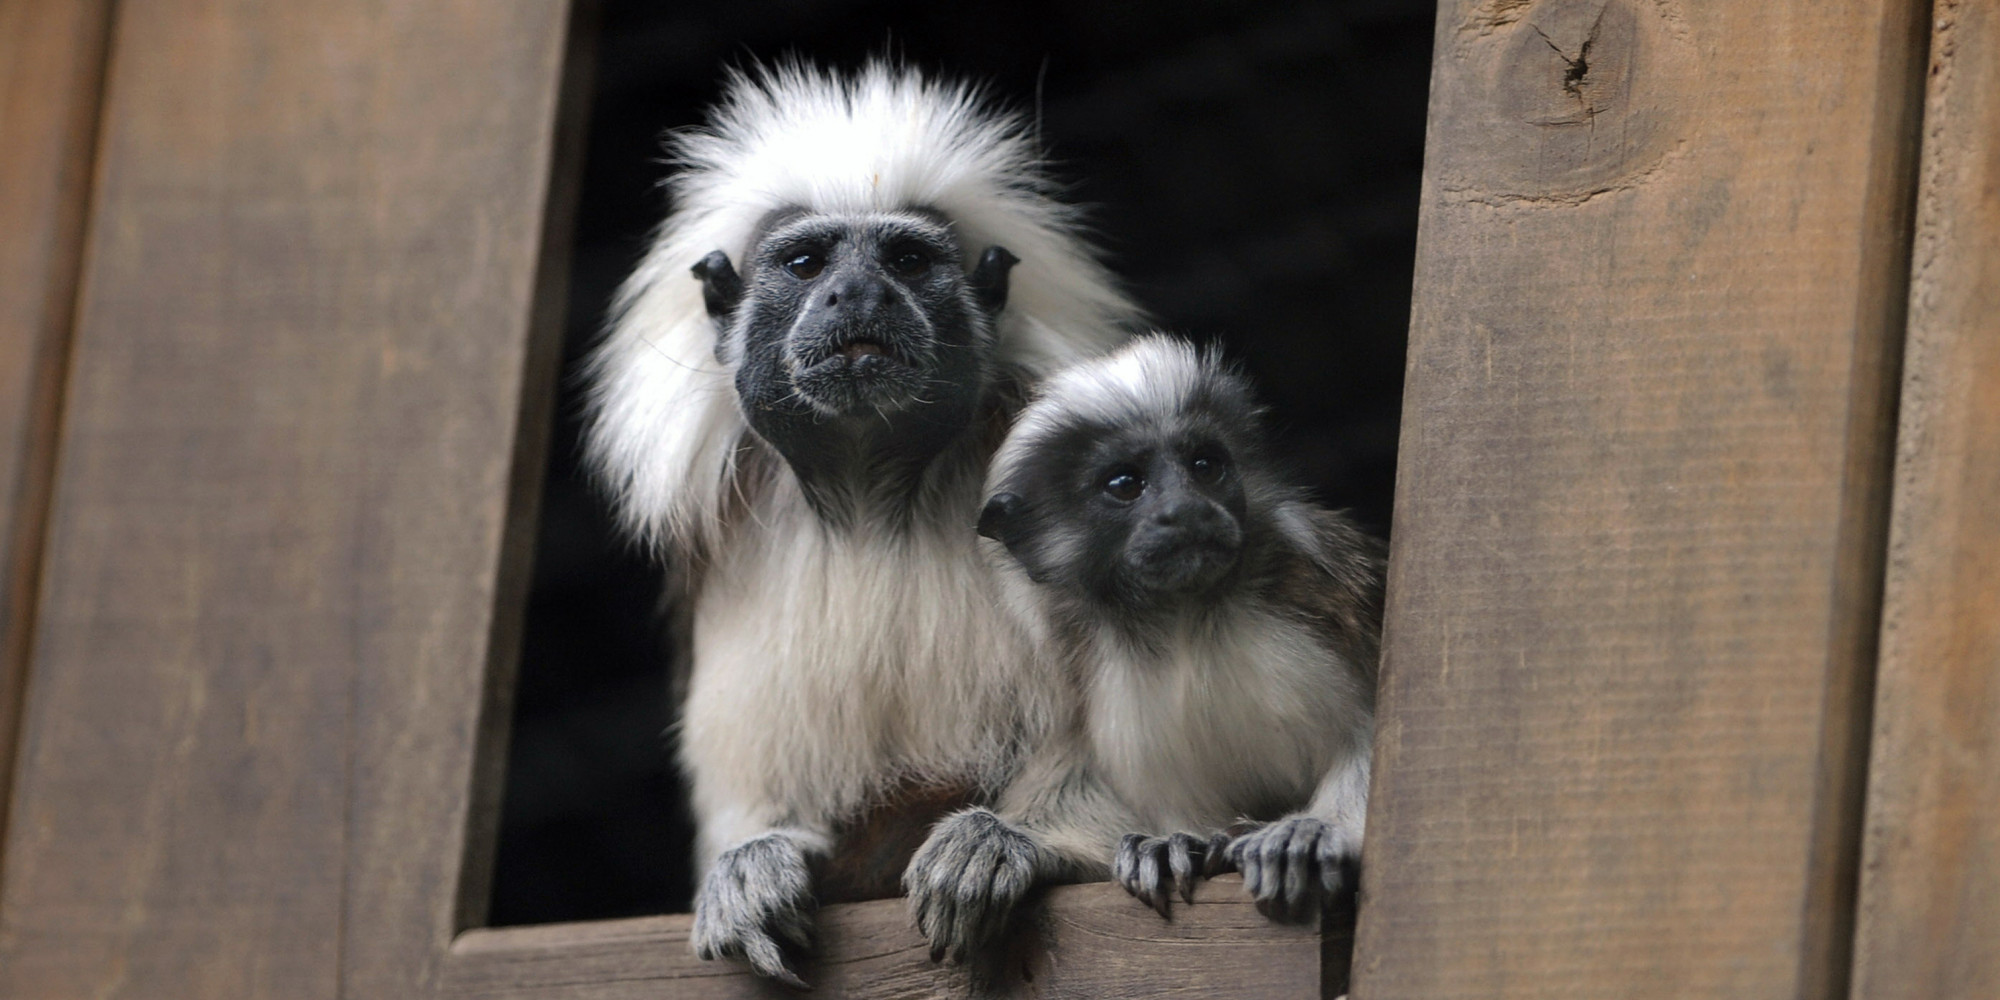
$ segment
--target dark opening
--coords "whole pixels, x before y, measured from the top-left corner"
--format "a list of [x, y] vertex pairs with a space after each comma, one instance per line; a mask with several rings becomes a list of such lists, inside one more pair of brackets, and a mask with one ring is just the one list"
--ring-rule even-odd
[[665, 728], [670, 717], [657, 571], [613, 534], [604, 504], [578, 470], [576, 361], [598, 334], [608, 300], [668, 207], [659, 188], [661, 131], [698, 122], [725, 65], [793, 53], [849, 67], [886, 50], [920, 67], [988, 81], [1001, 98], [1039, 114], [1044, 141], [1094, 219], [1115, 268], [1167, 330], [1220, 341], [1250, 371], [1274, 414], [1281, 452], [1326, 503], [1349, 508], [1380, 533], [1389, 526], [1435, 5], [1417, 0], [1099, 5], [1067, 2], [966, 5], [905, 2], [745, 2], [695, 5], [608, 0], [603, 6], [571, 279], [563, 388], [551, 447], [507, 766], [490, 924], [511, 925], [683, 911], [690, 901], [690, 830]]

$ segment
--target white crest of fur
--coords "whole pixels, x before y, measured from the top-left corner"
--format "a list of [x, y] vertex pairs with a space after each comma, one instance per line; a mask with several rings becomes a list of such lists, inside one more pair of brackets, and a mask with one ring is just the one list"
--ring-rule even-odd
[[1024, 462], [1041, 449], [1049, 437], [1080, 422], [1110, 426], [1134, 426], [1168, 421], [1184, 407], [1202, 382], [1222, 370], [1219, 356], [1212, 350], [1202, 350], [1183, 339], [1157, 332], [1134, 338], [1110, 354], [1082, 360], [1056, 372], [1040, 383], [988, 468], [988, 492], [1015, 477]]
[[876, 63], [849, 77], [798, 64], [734, 74], [708, 128], [680, 133], [669, 144], [679, 171], [669, 183], [675, 206], [642, 263], [618, 294], [611, 332], [589, 363], [593, 385], [587, 446], [591, 464], [613, 490], [624, 527], [646, 543], [703, 546], [713, 542], [732, 481], [737, 445], [745, 430], [729, 368], [715, 359], [716, 332], [691, 269], [703, 256], [720, 249], [741, 266], [757, 222], [774, 210], [795, 206], [822, 213], [855, 213], [931, 207], [950, 217], [970, 265], [987, 246], [1003, 245], [1021, 260], [1011, 274], [1008, 304], [998, 320], [998, 361], [1037, 375], [1058, 364], [1111, 346], [1136, 311], [1080, 239], [1074, 209], [1061, 203], [1021, 118], [990, 110], [974, 87], [927, 80], [916, 72]]

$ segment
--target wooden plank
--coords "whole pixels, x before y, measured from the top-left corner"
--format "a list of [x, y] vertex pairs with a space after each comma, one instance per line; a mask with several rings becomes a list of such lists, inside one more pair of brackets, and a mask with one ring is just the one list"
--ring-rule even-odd
[[1815, 997], [1844, 992], [1904, 296], [1927, 5], [1913, 0], [1786, 0], [1749, 4], [1648, 0], [1454, 0], [1440, 9], [1398, 481], [1380, 725], [1354, 977], [1354, 998]]
[[106, 55], [108, 8], [107, 0], [16, 0], [0, 5], [0, 842], [4, 842], [9, 795], [54, 458], [57, 420], [81, 253], [81, 239]]
[[517, 575], [501, 559], [523, 436], [524, 380], [538, 351], [532, 335], [567, 3], [167, 0], [119, 5], [69, 392], [0, 919], [0, 997], [394, 997], [424, 993], [454, 930], [481, 699], [502, 592]]
[[[978, 969], [932, 963], [901, 899], [834, 905], [819, 914], [821, 959], [803, 972], [819, 995], [879, 998], [990, 997], [1069, 997], [1126, 1000], [1148, 997], [1318, 997], [1321, 936], [1315, 928], [1274, 924], [1245, 900], [1238, 877], [1227, 876], [1198, 888], [1195, 905], [1178, 907], [1169, 923], [1110, 883], [1055, 887], [1022, 923], [1000, 959]], [[687, 943], [691, 917], [678, 915], [607, 922], [469, 931], [453, 945], [441, 995], [488, 1000], [651, 1000], [663, 996], [698, 998], [797, 996], [793, 991], [743, 971], [742, 966], [694, 959]]]
[[1852, 996], [1859, 1000], [1981, 1000], [2000, 992], [2000, 754], [2000, 161], [2000, 10], [1990, 3], [1939, 0], [1935, 5], [1901, 410]]

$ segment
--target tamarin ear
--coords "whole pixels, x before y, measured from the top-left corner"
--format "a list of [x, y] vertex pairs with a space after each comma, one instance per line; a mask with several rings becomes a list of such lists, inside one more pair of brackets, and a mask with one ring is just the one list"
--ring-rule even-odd
[[978, 532], [981, 536], [1011, 545], [1010, 538], [1016, 534], [1017, 523], [1027, 501], [1019, 495], [1003, 491], [992, 496], [984, 506], [978, 522]]
[[974, 292], [978, 304], [989, 314], [997, 314], [1004, 308], [1009, 292], [1009, 273], [1020, 259], [1003, 247], [995, 245], [985, 250], [975, 268], [968, 277], [968, 283]]
[[706, 255], [691, 268], [693, 275], [702, 282], [705, 309], [711, 317], [727, 321], [740, 301], [743, 293], [743, 283], [724, 251], [718, 250]]

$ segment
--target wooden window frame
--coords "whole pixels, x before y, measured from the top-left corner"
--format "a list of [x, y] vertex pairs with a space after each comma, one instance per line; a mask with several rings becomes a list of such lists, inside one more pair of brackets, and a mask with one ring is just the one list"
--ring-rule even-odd
[[[1978, 487], [2000, 481], [2000, 319], [2000, 218], [1990, 197], [2000, 124], [2000, 14], [1959, 0], [1783, 0], [1751, 5], [1669, 0], [1446, 0], [1439, 13], [1399, 475], [1377, 766], [1353, 982], [1354, 997], [1989, 996], [1999, 989], [2000, 891], [1958, 895], [1959, 881], [2000, 889], [2000, 843], [1975, 835], [2000, 813], [2000, 698], [1980, 693], [2000, 653], [1984, 568], [2000, 545]], [[507, 708], [552, 385], [586, 52], [567, 1], [18, 3], [0, 9], [0, 31], [1, 293], [40, 308], [0, 313], [0, 358], [32, 358], [33, 378], [0, 381], [8, 607], [0, 675], [0, 745], [20, 719], [0, 880], [0, 997], [595, 997], [781, 995], [776, 986], [688, 954], [686, 915], [522, 928], [481, 929]], [[1165, 923], [1109, 886], [1056, 887], [993, 969], [930, 964], [897, 900], [828, 907], [814, 979], [834, 996], [1330, 994], [1346, 977], [1344, 932], [1272, 925], [1223, 883]], [[51, 65], [64, 82], [44, 115], [10, 113]]]

